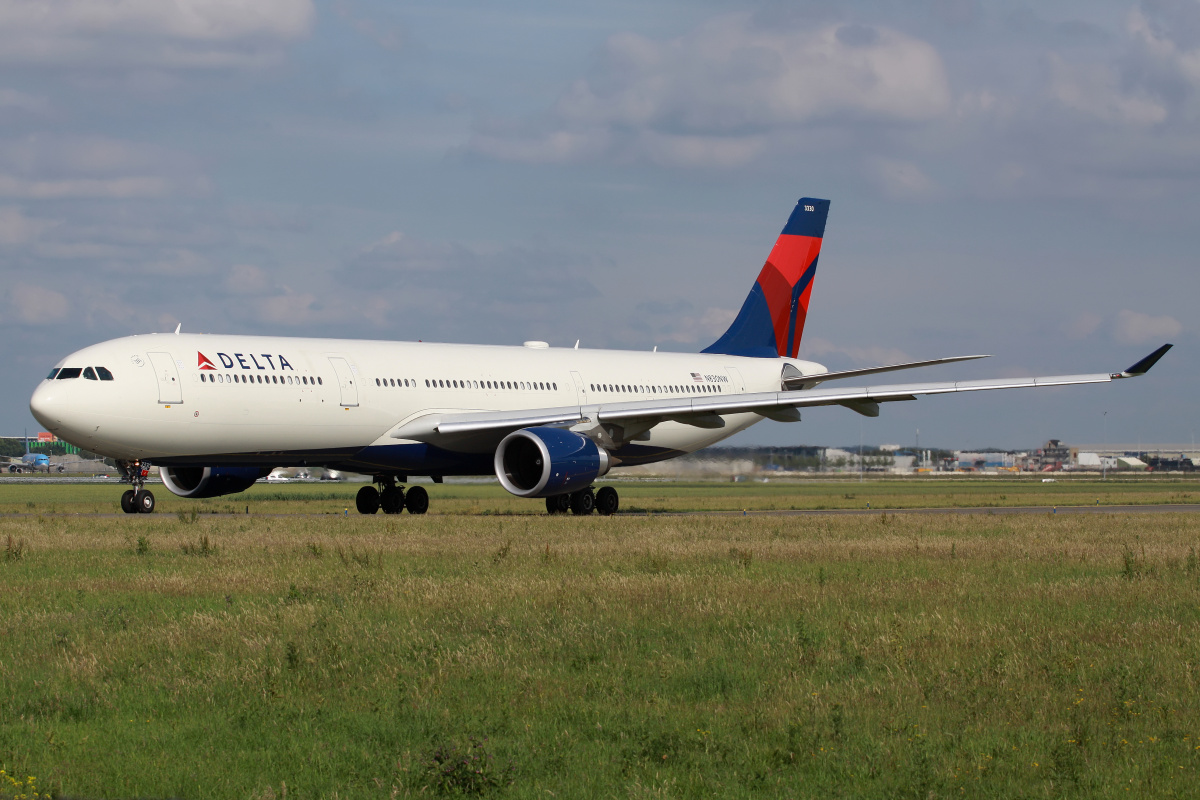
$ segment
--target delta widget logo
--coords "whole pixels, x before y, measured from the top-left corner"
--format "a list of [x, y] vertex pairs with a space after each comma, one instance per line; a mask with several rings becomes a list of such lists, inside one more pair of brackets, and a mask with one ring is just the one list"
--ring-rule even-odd
[[216, 368], [209, 358], [202, 353], [198, 352], [198, 368], [201, 370], [215, 370]]

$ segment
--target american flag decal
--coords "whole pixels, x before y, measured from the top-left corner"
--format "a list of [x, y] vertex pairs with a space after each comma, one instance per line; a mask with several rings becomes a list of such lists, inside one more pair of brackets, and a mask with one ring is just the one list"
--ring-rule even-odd
[[702, 382], [705, 380], [701, 374], [692, 372], [690, 373], [692, 377], [695, 382]]

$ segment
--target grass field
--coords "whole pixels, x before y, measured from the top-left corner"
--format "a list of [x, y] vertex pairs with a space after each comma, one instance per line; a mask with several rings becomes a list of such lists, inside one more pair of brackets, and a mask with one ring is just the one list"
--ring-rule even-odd
[[[164, 514], [130, 517], [72, 517], [73, 510], [110, 510], [115, 487], [0, 486], [0, 531], [0, 766], [27, 789], [90, 798], [493, 796], [500, 797], [1073, 797], [1194, 796], [1200, 774], [1200, 517], [1191, 514], [972, 516], [870, 514], [856, 517], [652, 516], [577, 519], [526, 514], [485, 486], [437, 486], [433, 511], [428, 517], [340, 516], [354, 487], [262, 487], [228, 502], [240, 516], [182, 513], [184, 501], [163, 497]], [[867, 484], [730, 486], [622, 485], [627, 508], [809, 507], [883, 499], [897, 507], [1030, 502], [1028, 496], [1108, 502], [1119, 495], [1169, 503], [1190, 493], [1187, 483], [1120, 485], [1096, 498], [1097, 486], [1029, 483], [1027, 492], [998, 486]], [[0, 778], [0, 799], [19, 793]]]

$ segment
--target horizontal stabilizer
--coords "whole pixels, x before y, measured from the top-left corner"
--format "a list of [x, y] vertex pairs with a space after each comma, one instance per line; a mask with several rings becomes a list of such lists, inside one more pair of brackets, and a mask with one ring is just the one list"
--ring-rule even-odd
[[965, 356], [951, 357], [867, 368], [822, 373], [803, 376], [792, 368], [791, 374], [786, 367], [782, 381], [786, 390], [802, 390], [826, 381], [849, 378], [936, 365], [987, 358], [991, 355], [969, 355]]

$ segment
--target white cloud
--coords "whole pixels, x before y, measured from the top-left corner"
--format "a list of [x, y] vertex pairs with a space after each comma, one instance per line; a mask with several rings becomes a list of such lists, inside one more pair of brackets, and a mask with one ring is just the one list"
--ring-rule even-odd
[[65, 318], [69, 310], [69, 303], [64, 295], [56, 291], [35, 285], [19, 284], [11, 289], [9, 303], [12, 314], [24, 322], [31, 324], [50, 324]]
[[[820, 358], [830, 355], [839, 355], [849, 359], [852, 364], [869, 366], [884, 365], [907, 362], [913, 360], [906, 352], [897, 348], [884, 346], [861, 347], [852, 345], [837, 345], [820, 337], [806, 336], [801, 339], [800, 358]], [[843, 367], [830, 364], [831, 369], [839, 369]]]
[[0, 196], [29, 199], [98, 198], [135, 198], [162, 197], [168, 193], [167, 182], [161, 178], [152, 176], [135, 176], [107, 179], [39, 180], [28, 180], [0, 174]]
[[1063, 326], [1064, 331], [1069, 338], [1079, 340], [1088, 338], [1099, 328], [1103, 321], [1101, 316], [1092, 312], [1081, 312], [1071, 322]]
[[58, 65], [87, 62], [200, 67], [262, 63], [282, 42], [306, 35], [312, 24], [315, 10], [310, 0], [71, 0], [7, 0], [0, 4], [0, 60], [12, 62], [38, 62]]
[[936, 193], [938, 188], [934, 181], [926, 175], [918, 165], [910, 161], [881, 157], [868, 160], [868, 174], [881, 188], [886, 196], [896, 199], [914, 199], [931, 197]]
[[591, 77], [574, 81], [558, 100], [541, 132], [513, 131], [493, 126], [477, 130], [469, 145], [473, 151], [495, 157], [528, 162], [574, 161], [605, 155], [681, 166], [708, 165], [723, 167], [742, 165], [763, 153], [766, 138], [774, 132], [793, 133], [815, 123], [850, 123], [868, 121], [887, 125], [923, 122], [946, 115], [952, 105], [947, 78], [938, 52], [928, 43], [889, 28], [833, 24], [822, 27], [761, 27], [749, 14], [718, 17], [680, 38], [660, 42], [630, 33], [613, 36], [604, 47], [602, 65]]
[[1171, 316], [1153, 316], [1123, 309], [1117, 316], [1114, 329], [1114, 336], [1120, 343], [1133, 344], [1161, 343], [1178, 336], [1183, 330], [1181, 323]]
[[1052, 96], [1065, 107], [1110, 123], [1143, 127], [1157, 124], [1167, 120], [1167, 109], [1162, 103], [1140, 91], [1131, 92], [1123, 90], [1120, 85], [1120, 77], [1114, 68], [1101, 64], [1069, 64], [1057, 56], [1050, 56], [1051, 80], [1049, 90]]
[[101, 137], [32, 136], [27, 138], [0, 141], [0, 197], [45, 200], [80, 198], [106, 199], [156, 198], [172, 195], [192, 196], [206, 193], [210, 188], [207, 180], [188, 156], [156, 146]]
[[13, 206], [0, 206], [0, 245], [14, 246], [28, 243], [38, 238], [43, 232], [56, 225], [55, 221], [51, 220], [32, 218], [26, 215], [21, 208]]

